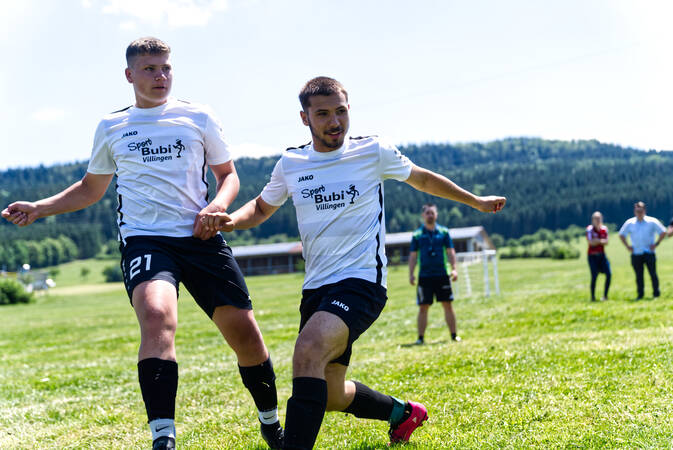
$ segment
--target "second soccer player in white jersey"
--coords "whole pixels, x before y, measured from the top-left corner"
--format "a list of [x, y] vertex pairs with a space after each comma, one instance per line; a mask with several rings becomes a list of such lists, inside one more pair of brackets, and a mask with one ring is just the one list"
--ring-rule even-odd
[[[20, 226], [28, 225], [38, 218], [82, 209], [99, 200], [116, 174], [118, 200], [118, 223], [125, 285], [140, 326], [141, 338], [138, 359], [138, 375], [155, 449], [175, 448], [174, 414], [178, 379], [175, 345], [178, 287], [181, 281], [203, 310], [213, 321], [236, 354], [243, 383], [250, 391], [258, 409], [263, 437], [272, 448], [281, 448], [282, 432], [277, 415], [277, 398], [274, 373], [270, 358], [252, 311], [252, 305], [244, 279], [230, 249], [219, 234], [202, 226], [200, 218], [207, 213], [226, 210], [239, 192], [239, 180], [220, 125], [208, 108], [169, 97], [173, 79], [169, 46], [155, 38], [141, 38], [128, 45], [126, 78], [134, 87], [135, 105], [107, 115], [99, 124], [88, 169], [83, 179], [55, 196], [35, 202], [13, 202], [2, 212], [2, 216]], [[216, 196], [209, 202], [206, 175], [209, 166], [217, 181]]]
[[417, 189], [437, 196], [458, 201], [484, 212], [498, 212], [505, 204], [505, 197], [478, 197], [462, 189], [443, 176], [416, 166], [393, 146], [375, 137], [347, 138], [349, 126], [349, 108], [347, 92], [339, 82], [325, 76], [308, 81], [300, 92], [301, 118], [312, 134], [312, 144], [287, 150], [275, 166], [270, 181], [259, 196], [230, 215], [223, 213], [206, 214], [203, 219], [206, 229], [228, 231], [253, 227], [265, 222], [290, 196], [294, 204], [306, 262], [306, 273], [300, 309], [300, 331], [293, 354], [293, 391], [287, 407], [284, 449], [305, 449], [313, 447], [326, 410], [350, 413], [358, 417], [389, 421], [391, 442], [406, 442], [414, 430], [427, 419], [427, 410], [421, 403], [402, 401], [345, 378], [353, 343], [377, 319], [386, 302], [386, 266], [383, 180], [390, 178], [405, 182]]

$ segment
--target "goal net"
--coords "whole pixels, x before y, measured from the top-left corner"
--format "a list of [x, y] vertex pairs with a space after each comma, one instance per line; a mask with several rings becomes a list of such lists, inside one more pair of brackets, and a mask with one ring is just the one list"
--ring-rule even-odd
[[492, 294], [500, 294], [500, 290], [498, 272], [496, 250], [484, 250], [475, 252], [462, 252], [456, 254], [458, 276], [458, 280], [452, 283], [453, 292], [456, 298], [480, 297], [488, 297]]

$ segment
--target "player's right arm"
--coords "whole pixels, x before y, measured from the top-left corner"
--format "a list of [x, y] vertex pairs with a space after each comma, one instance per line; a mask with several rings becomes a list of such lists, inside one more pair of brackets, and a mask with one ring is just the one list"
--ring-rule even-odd
[[409, 268], [409, 280], [411, 285], [415, 285], [415, 269], [417, 262], [417, 251], [411, 251], [409, 254], [408, 264]]
[[87, 172], [82, 179], [61, 192], [51, 197], [39, 200], [35, 202], [19, 201], [9, 204], [1, 213], [2, 217], [18, 226], [25, 226], [29, 225], [39, 218], [75, 211], [85, 208], [98, 201], [103, 197], [112, 178], [113, 174], [94, 174]]
[[258, 226], [269, 218], [278, 210], [280, 206], [270, 205], [259, 196], [250, 201], [234, 212], [230, 214], [226, 213], [209, 213], [204, 216], [202, 224], [208, 230], [212, 230], [230, 232], [234, 230], [240, 230], [252, 228]]
[[623, 244], [628, 250], [628, 251], [632, 253], [633, 252], [633, 248], [632, 246], [628, 244], [626, 237], [629, 233], [629, 221], [626, 221], [622, 226], [618, 234], [620, 239]]

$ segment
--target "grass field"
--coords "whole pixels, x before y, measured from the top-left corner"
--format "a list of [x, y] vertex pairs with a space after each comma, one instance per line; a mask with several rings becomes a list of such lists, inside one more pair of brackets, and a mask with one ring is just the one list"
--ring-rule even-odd
[[[350, 376], [388, 394], [424, 402], [429, 408], [430, 421], [415, 433], [409, 448], [670, 448], [673, 441], [673, 364], [671, 348], [673, 325], [673, 242], [665, 241], [657, 254], [663, 296], [653, 301], [647, 284], [646, 299], [636, 303], [634, 277], [624, 249], [615, 241], [608, 247], [614, 274], [610, 302], [588, 303], [588, 270], [585, 258], [573, 261], [513, 260], [499, 262], [502, 295], [489, 298], [458, 299], [455, 303], [462, 343], [451, 344], [438, 306], [433, 307], [425, 347], [409, 345], [416, 339], [414, 289], [408, 285], [406, 268], [392, 268], [389, 277], [389, 302], [379, 321], [356, 343]], [[134, 314], [120, 284], [101, 285], [100, 269], [114, 262], [85, 261], [64, 266], [56, 280], [59, 286], [33, 304], [1, 307], [0, 348], [0, 448], [149, 448], [150, 440], [136, 377], [136, 354], [139, 336]], [[177, 344], [180, 367], [180, 385], [177, 402], [178, 445], [183, 448], [263, 448], [252, 400], [241, 384], [233, 354], [185, 290], [181, 291]], [[298, 298], [302, 277], [295, 275], [248, 278], [258, 320], [272, 354], [277, 374], [282, 417], [291, 386], [290, 358], [298, 324]], [[319, 448], [373, 449], [387, 447], [387, 425], [381, 422], [365, 421], [338, 413], [328, 413], [317, 442]], [[92, 268], [86, 283], [79, 275], [83, 263]]]

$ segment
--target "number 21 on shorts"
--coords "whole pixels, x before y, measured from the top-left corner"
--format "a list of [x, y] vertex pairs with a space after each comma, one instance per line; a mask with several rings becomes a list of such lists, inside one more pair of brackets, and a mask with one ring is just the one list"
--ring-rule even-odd
[[151, 254], [146, 254], [142, 256], [139, 256], [131, 260], [129, 266], [129, 280], [133, 279], [135, 275], [139, 274], [142, 269], [141, 265], [143, 257], [145, 259], [145, 263], [144, 270], [146, 271], [150, 270], [151, 262]]

